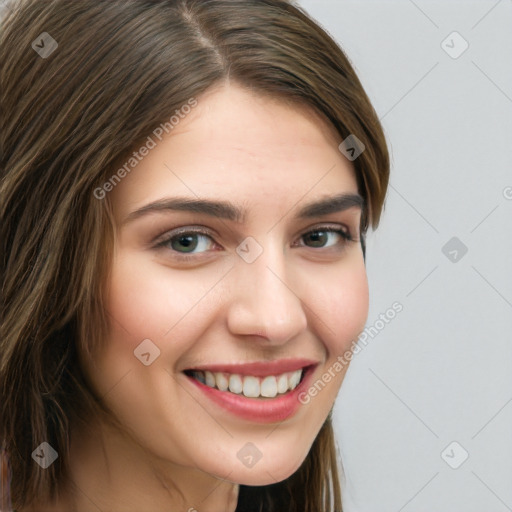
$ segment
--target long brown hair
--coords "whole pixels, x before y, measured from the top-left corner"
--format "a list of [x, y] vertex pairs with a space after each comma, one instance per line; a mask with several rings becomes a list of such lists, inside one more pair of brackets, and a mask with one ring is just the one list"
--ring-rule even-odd
[[[0, 443], [9, 455], [12, 473], [11, 496], [14, 508], [57, 498], [68, 473], [67, 455], [74, 421], [85, 421], [93, 414], [109, 414], [90, 389], [79, 366], [78, 353], [92, 351], [102, 340], [108, 323], [102, 301], [112, 253], [113, 229], [108, 195], [100, 200], [93, 192], [110, 178], [117, 165], [162, 122], [192, 99], [227, 79], [255, 92], [308, 105], [329, 121], [342, 140], [354, 133], [366, 149], [353, 163], [361, 195], [365, 201], [361, 230], [378, 225], [388, 182], [389, 158], [381, 125], [348, 59], [329, 35], [297, 7], [284, 0], [17, 0], [5, 11], [0, 38], [0, 111], [1, 115], [0, 194], [1, 329], [0, 346]], [[237, 511], [329, 512], [342, 510], [336, 452], [330, 416], [320, 431], [299, 471], [282, 482], [262, 487], [241, 487]], [[45, 440], [58, 452], [59, 458], [45, 471], [31, 460], [32, 451]]]

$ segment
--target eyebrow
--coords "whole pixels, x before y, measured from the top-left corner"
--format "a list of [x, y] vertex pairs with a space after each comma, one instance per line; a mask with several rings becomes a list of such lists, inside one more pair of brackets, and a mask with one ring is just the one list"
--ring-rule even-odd
[[344, 211], [351, 208], [356, 207], [362, 210], [364, 203], [364, 199], [358, 194], [346, 193], [332, 196], [307, 204], [299, 210], [297, 217], [303, 219], [311, 218]]
[[[130, 213], [121, 224], [123, 224], [146, 215], [159, 212], [176, 211], [183, 211], [202, 214], [227, 220], [239, 223], [243, 223], [246, 217], [246, 211], [235, 205], [226, 201], [222, 201], [203, 199], [195, 199], [179, 197], [161, 199], [150, 203], [139, 208]], [[333, 213], [341, 212], [354, 207], [362, 209], [364, 204], [364, 200], [359, 194], [349, 193], [344, 193], [337, 195], [327, 197], [304, 205], [297, 213], [297, 218], [306, 219], [322, 216]]]

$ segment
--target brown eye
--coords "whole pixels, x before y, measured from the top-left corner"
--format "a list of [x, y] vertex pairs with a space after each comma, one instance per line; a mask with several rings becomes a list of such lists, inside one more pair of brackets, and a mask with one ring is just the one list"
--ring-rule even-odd
[[313, 230], [303, 235], [302, 238], [306, 246], [314, 248], [323, 248], [337, 245], [351, 239], [350, 235], [341, 229], [327, 228], [323, 228], [319, 229]]
[[159, 246], [167, 248], [182, 254], [195, 254], [205, 252], [212, 248], [214, 242], [210, 236], [200, 232], [188, 231], [168, 236], [165, 240], [158, 244]]

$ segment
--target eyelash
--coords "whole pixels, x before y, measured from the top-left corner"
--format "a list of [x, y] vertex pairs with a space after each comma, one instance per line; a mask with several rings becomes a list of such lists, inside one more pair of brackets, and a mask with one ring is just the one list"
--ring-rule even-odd
[[[174, 250], [166, 246], [174, 239], [180, 236], [187, 235], [195, 235], [197, 234], [205, 236], [209, 238], [215, 243], [216, 243], [211, 232], [207, 229], [195, 228], [187, 228], [163, 235], [164, 238], [160, 237], [157, 240], [154, 246], [157, 249], [167, 249], [173, 252], [175, 258], [185, 262], [195, 260], [197, 257], [197, 253], [189, 255]], [[328, 226], [319, 226], [304, 233], [299, 237], [301, 239], [308, 235], [319, 232], [326, 233], [335, 233], [341, 236], [344, 242], [344, 243], [357, 242], [358, 240], [352, 237], [350, 230], [343, 230], [338, 227]], [[325, 249], [327, 248], [321, 247], [317, 249]], [[301, 247], [308, 247], [308, 246], [301, 245]], [[309, 247], [309, 248], [316, 249], [313, 247]]]

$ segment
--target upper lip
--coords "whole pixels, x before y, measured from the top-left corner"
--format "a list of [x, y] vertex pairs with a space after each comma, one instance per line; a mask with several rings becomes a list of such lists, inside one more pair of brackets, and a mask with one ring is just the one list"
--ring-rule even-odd
[[247, 376], [262, 377], [273, 375], [279, 375], [288, 372], [293, 372], [311, 366], [318, 364], [316, 360], [302, 359], [286, 359], [267, 361], [261, 361], [239, 364], [205, 364], [186, 369], [189, 371], [209, 371], [213, 373], [220, 372]]

